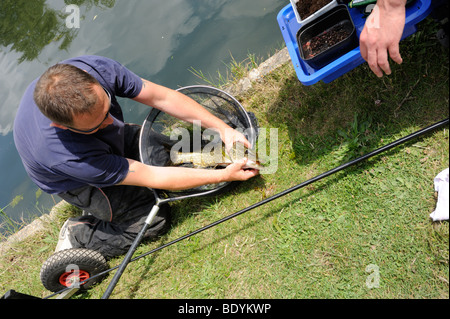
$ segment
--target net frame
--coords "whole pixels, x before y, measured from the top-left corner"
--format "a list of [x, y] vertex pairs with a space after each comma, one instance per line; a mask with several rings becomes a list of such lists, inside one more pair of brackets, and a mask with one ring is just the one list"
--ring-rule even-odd
[[[228, 93], [215, 87], [199, 85], [192, 85], [175, 90], [191, 98], [233, 128], [242, 132], [252, 146], [256, 144], [258, 130], [256, 120], [252, 114], [247, 112], [241, 104], [232, 96]], [[166, 146], [171, 144], [171, 140], [168, 137], [167, 133], [179, 126], [184, 128], [187, 122], [175, 118], [155, 108], [152, 108], [143, 123], [140, 134], [139, 141], [139, 150], [141, 162], [148, 165], [159, 166], [166, 166], [170, 156]], [[232, 186], [235, 182], [225, 182], [218, 184], [211, 184], [180, 191], [155, 190], [159, 196], [177, 198], [200, 196], [210, 195], [225, 191]], [[211, 142], [202, 140], [202, 148], [204, 143]], [[178, 141], [172, 141], [173, 145]]]

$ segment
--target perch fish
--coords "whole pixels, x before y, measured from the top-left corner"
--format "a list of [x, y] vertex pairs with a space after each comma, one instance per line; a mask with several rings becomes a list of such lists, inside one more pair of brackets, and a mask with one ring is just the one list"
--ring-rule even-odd
[[247, 158], [247, 162], [245, 168], [249, 168], [261, 170], [264, 164], [258, 157], [256, 153], [239, 142], [236, 142], [228, 153], [225, 151], [225, 147], [222, 145], [221, 149], [215, 151], [213, 148], [210, 152], [205, 151], [185, 153], [181, 152], [171, 152], [171, 159], [172, 165], [176, 166], [186, 164], [191, 164], [197, 168], [201, 168], [222, 167], [227, 166], [234, 162]]

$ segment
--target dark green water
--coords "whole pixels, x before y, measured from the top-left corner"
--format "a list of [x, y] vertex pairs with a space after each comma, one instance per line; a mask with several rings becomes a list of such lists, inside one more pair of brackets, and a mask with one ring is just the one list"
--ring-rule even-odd
[[[224, 75], [232, 56], [238, 62], [246, 59], [249, 53], [264, 58], [284, 44], [276, 19], [278, 12], [290, 2], [286, 0], [66, 0], [0, 0], [0, 67], [2, 74], [0, 81], [0, 177], [0, 208], [13, 219], [44, 214], [55, 203], [51, 197], [40, 192], [27, 176], [14, 145], [12, 134], [12, 127], [16, 111], [23, 93], [28, 84], [53, 64], [70, 57], [86, 54], [102, 55], [117, 60], [139, 75], [152, 81], [172, 88], [205, 83], [188, 70], [194, 68], [214, 78], [218, 70]], [[126, 100], [121, 100], [126, 121], [142, 124], [148, 112], [148, 107]], [[80, 10], [79, 28], [69, 28], [69, 23], [77, 22], [74, 10], [66, 10], [70, 4], [76, 4]]]

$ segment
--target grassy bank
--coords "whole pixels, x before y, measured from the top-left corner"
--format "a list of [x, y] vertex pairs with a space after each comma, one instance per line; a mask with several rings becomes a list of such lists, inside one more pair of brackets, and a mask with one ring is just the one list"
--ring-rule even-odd
[[[130, 264], [113, 293], [112, 298], [436, 298], [449, 298], [449, 239], [448, 222], [432, 222], [429, 217], [437, 202], [432, 179], [449, 164], [449, 133], [447, 127], [389, 151], [309, 186]], [[364, 64], [329, 84], [320, 83], [306, 88], [299, 82], [290, 62], [253, 85], [252, 89], [238, 98], [246, 109], [255, 113], [262, 128], [278, 128], [278, 169], [275, 174], [263, 175], [242, 184], [228, 193], [217, 197], [189, 199], [172, 204], [174, 220], [170, 231], [158, 241], [142, 243], [136, 254], [144, 253], [333, 168], [347, 161], [447, 117], [449, 112], [449, 92], [448, 54], [435, 39], [434, 24], [429, 21], [421, 24], [419, 32], [402, 42], [401, 50], [404, 62], [401, 66], [394, 65], [392, 76], [377, 79]], [[10, 289], [43, 297], [50, 294], [40, 284], [39, 273], [42, 263], [52, 254], [57, 241], [58, 230], [67, 216], [73, 213], [70, 206], [65, 208], [58, 222], [52, 224], [43, 232], [15, 246], [0, 258], [0, 295]], [[74, 298], [100, 298], [113, 276], [109, 276], [104, 282]], [[111, 267], [119, 264], [122, 258], [110, 261]]]

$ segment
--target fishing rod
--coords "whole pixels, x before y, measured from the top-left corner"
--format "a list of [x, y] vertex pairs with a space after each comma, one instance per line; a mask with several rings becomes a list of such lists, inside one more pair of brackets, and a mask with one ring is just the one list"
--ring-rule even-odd
[[[251, 210], [261, 206], [295, 191], [354, 165], [393, 148], [425, 134], [449, 124], [449, 117], [447, 119], [440, 121], [425, 128], [410, 134], [393, 142], [379, 148], [367, 154], [339, 166], [299, 184], [259, 202], [205, 226], [154, 249], [129, 260], [131, 262], [138, 260], [172, 245], [206, 230], [245, 213]], [[80, 283], [80, 285], [90, 280], [103, 275], [121, 267], [118, 265], [93, 276]], [[47, 297], [47, 299], [69, 289], [69, 287]], [[106, 295], [109, 296], [112, 290], [110, 288]]]
[[418, 131], [384, 146], [358, 158], [337, 167], [310, 179], [306, 181], [274, 195], [228, 216], [181, 237], [132, 259], [131, 261], [137, 260], [158, 251], [206, 230], [238, 216], [288, 194], [306, 186], [354, 165], [365, 160], [413, 139], [443, 126], [448, 125], [449, 121], [449, 117], [428, 127]]

